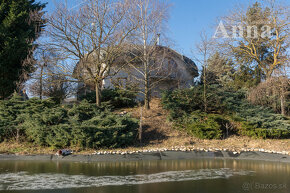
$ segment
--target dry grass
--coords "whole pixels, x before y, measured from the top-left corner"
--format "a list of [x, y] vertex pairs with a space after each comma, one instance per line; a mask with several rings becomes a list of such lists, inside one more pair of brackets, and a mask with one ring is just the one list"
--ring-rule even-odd
[[[167, 119], [167, 111], [163, 109], [158, 99], [153, 99], [150, 104], [150, 110], [143, 109], [143, 120], [142, 118], [143, 135], [142, 144], [146, 146], [152, 146], [150, 145], [159, 146], [166, 146], [175, 144], [176, 145], [183, 145], [187, 142], [188, 146], [191, 139], [186, 133], [173, 129], [172, 130], [172, 125]], [[141, 111], [141, 107], [137, 107], [139, 108], [126, 109], [127, 112], [131, 114], [134, 118], [140, 119]]]
[[5, 153], [20, 154], [51, 154], [56, 151], [51, 148], [37, 146], [27, 142], [19, 143], [15, 141], [10, 141], [8, 142], [4, 142], [0, 143], [0, 152], [1, 154]]
[[[143, 139], [142, 144], [138, 143], [134, 146], [123, 149], [118, 149], [116, 150], [129, 151], [134, 151], [142, 149], [169, 148], [176, 146], [193, 146], [196, 148], [212, 149], [216, 148], [223, 149], [228, 149], [234, 151], [239, 151], [243, 149], [262, 149], [281, 152], [284, 151], [290, 152], [290, 139], [269, 139], [265, 140], [261, 139], [253, 139], [249, 137], [233, 136], [223, 140], [203, 140], [192, 137], [181, 131], [172, 128], [172, 124], [167, 121], [167, 111], [163, 109], [158, 99], [153, 99], [151, 103], [151, 109], [147, 111], [143, 110]], [[8, 153], [31, 154], [52, 154], [56, 152], [56, 149], [45, 147], [41, 147], [28, 143], [4, 142], [0, 144], [0, 153]], [[121, 111], [125, 111], [129, 113], [134, 117], [140, 119], [141, 107], [137, 107], [135, 108], [130, 108], [119, 110]], [[81, 150], [77, 148], [71, 148], [79, 154], [89, 154], [94, 152], [94, 149]]]

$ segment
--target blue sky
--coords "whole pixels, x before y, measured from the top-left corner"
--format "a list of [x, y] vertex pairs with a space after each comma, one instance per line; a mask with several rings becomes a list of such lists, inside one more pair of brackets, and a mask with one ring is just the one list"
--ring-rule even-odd
[[[192, 53], [191, 51], [199, 40], [200, 32], [204, 29], [211, 37], [215, 32], [214, 25], [216, 23], [217, 17], [225, 15], [230, 10], [236, 5], [240, 3], [248, 3], [250, 0], [168, 0], [172, 5], [170, 15], [168, 36], [172, 40], [174, 44], [174, 48], [181, 53], [191, 57]], [[41, 2], [48, 2], [47, 6], [46, 11], [51, 12], [54, 8], [54, 2], [57, 0], [41, 0]], [[79, 4], [83, 0], [67, 0], [68, 4], [71, 6], [75, 6]], [[65, 2], [66, 0], [59, 0], [56, 2]], [[161, 44], [162, 42], [162, 36], [161, 38]]]
[[224, 15], [237, 4], [242, 1], [236, 0], [171, 0], [173, 6], [171, 12], [171, 17], [169, 21], [170, 34], [169, 35], [175, 43], [176, 49], [180, 52], [189, 56], [193, 55], [191, 51], [195, 46], [195, 44], [199, 42], [200, 36], [201, 31], [205, 30], [209, 36], [213, 35], [215, 31], [214, 26], [216, 22], [218, 17]]

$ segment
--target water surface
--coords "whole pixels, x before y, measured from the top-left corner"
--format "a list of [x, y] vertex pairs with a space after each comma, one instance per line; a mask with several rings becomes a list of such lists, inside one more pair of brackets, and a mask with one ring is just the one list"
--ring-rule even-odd
[[264, 192], [286, 193], [290, 192], [290, 164], [284, 163], [255, 161], [235, 160], [195, 159], [197, 160], [165, 160], [143, 161], [119, 162], [99, 162], [91, 163], [56, 161], [0, 161], [0, 193], [5, 192], [14, 193], [19, 192], [24, 193], [28, 192], [43, 193], [53, 192], [74, 193], [82, 192], [87, 193], [96, 192], [109, 193], [144, 193], [169, 193], [190, 192], [205, 193], [209, 192], [226, 193], [251, 192], [257, 193]]

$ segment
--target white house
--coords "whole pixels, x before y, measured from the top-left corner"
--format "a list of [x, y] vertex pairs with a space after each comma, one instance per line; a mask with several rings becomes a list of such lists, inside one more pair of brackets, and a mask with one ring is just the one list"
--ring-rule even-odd
[[[189, 87], [194, 84], [194, 78], [198, 76], [198, 70], [196, 64], [189, 58], [175, 51], [170, 48], [164, 46], [156, 45], [154, 48], [154, 62], [152, 62], [152, 66], [153, 66], [150, 70], [150, 83], [153, 83], [155, 85], [151, 91], [151, 96], [159, 97], [162, 90], [170, 90], [178, 88], [184, 88]], [[123, 64], [125, 64], [119, 71], [120, 64], [116, 64], [111, 71], [116, 72], [113, 76], [110, 76], [103, 80], [102, 88], [113, 88], [118, 87], [125, 88], [131, 86], [137, 87], [142, 90], [144, 87], [144, 82], [141, 81], [145, 77], [140, 73], [144, 71], [144, 68], [141, 61], [137, 59], [131, 58], [139, 55], [138, 50], [132, 51], [132, 48], [130, 52], [134, 52], [133, 55], [128, 52], [125, 57], [122, 55]], [[88, 82], [80, 82], [78, 86], [78, 96], [91, 92], [95, 88], [92, 83]], [[86, 76], [87, 70], [78, 63], [75, 68], [74, 73], [79, 72], [82, 77]]]

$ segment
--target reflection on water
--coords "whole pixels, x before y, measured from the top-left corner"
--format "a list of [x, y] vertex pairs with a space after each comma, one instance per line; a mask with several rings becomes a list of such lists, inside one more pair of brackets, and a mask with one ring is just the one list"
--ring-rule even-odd
[[[116, 192], [120, 193], [125, 192], [165, 192], [169, 193], [178, 192], [239, 192], [289, 192], [290, 164], [269, 162], [253, 161], [201, 159], [199, 160], [180, 160], [162, 161], [158, 160], [150, 161], [122, 162], [105, 162], [85, 163], [69, 162], [37, 161], [0, 161], [0, 192], [30, 192], [33, 190], [36, 192], [51, 192], [51, 188], [55, 192]], [[264, 187], [271, 185], [272, 189]]]

